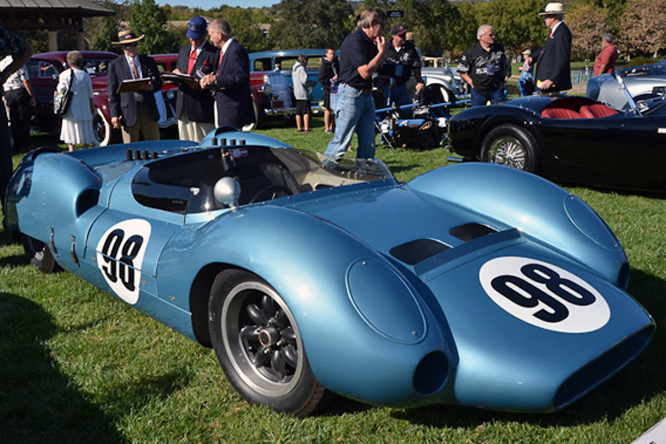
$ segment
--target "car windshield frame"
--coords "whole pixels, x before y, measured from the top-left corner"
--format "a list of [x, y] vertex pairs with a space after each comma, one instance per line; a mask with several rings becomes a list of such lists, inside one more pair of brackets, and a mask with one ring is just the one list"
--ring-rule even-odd
[[135, 174], [131, 186], [135, 201], [147, 207], [182, 214], [196, 214], [229, 208], [215, 200], [213, 189], [218, 180], [224, 177], [232, 177], [239, 182], [241, 190], [239, 206], [261, 203], [281, 197], [262, 196], [261, 191], [271, 187], [290, 190], [284, 196], [318, 192], [322, 190], [388, 179], [395, 184], [395, 179], [385, 163], [377, 159], [333, 158], [317, 152], [297, 149], [247, 145], [199, 148], [174, 156], [167, 157], [149, 162]]

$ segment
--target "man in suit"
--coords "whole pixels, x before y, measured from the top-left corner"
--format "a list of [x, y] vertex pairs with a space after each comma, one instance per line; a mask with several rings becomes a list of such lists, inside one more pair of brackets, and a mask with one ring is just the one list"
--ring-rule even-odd
[[569, 29], [563, 21], [566, 11], [564, 5], [558, 2], [548, 3], [543, 13], [538, 14], [543, 16], [546, 26], [551, 29], [550, 35], [542, 49], [537, 53], [536, 62], [536, 74], [537, 88], [548, 93], [572, 89], [570, 68], [572, 35]]
[[217, 19], [210, 23], [208, 31], [211, 42], [220, 49], [219, 65], [216, 73], [207, 75], [200, 80], [201, 88], [214, 89], [217, 108], [217, 126], [232, 126], [240, 129], [247, 124], [253, 123], [255, 119], [250, 88], [249, 59], [247, 52], [244, 47], [233, 38], [230, 23], [223, 19]]
[[[159, 114], [154, 94], [162, 89], [162, 82], [155, 60], [148, 56], [138, 54], [137, 42], [143, 39], [146, 35], [137, 36], [133, 30], [125, 30], [118, 33], [119, 41], [111, 44], [122, 46], [123, 55], [109, 63], [109, 103], [113, 128], [121, 128], [124, 143], [139, 141], [141, 134], [144, 140], [160, 140], [158, 123]], [[144, 84], [136, 91], [130, 91], [118, 93], [118, 88], [124, 80], [128, 80], [150, 78], [148, 83]]]
[[[176, 115], [178, 119], [179, 139], [199, 142], [211, 131], [215, 128], [214, 119], [214, 98], [208, 90], [202, 90], [198, 83], [192, 83], [182, 82], [179, 86], [179, 91], [176, 103]], [[202, 16], [195, 16], [190, 20], [186, 36], [190, 39], [190, 44], [183, 46], [179, 52], [175, 73], [187, 74], [198, 80], [206, 74], [212, 73], [217, 65], [219, 50], [206, 40], [207, 30], [207, 22]]]

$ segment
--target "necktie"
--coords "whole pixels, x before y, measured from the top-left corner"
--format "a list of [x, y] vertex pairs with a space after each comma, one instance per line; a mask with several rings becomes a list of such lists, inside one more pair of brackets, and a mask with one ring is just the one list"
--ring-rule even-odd
[[196, 60], [196, 48], [193, 48], [189, 56], [187, 72], [190, 76], [192, 73]]
[[134, 79], [138, 79], [140, 78], [139, 75], [137, 68], [135, 64], [134, 58], [132, 58], [130, 59], [131, 63], [131, 66], [133, 74]]
[[220, 51], [220, 55], [218, 67], [218, 69], [221, 65], [224, 53], [222, 52], [224, 51]]

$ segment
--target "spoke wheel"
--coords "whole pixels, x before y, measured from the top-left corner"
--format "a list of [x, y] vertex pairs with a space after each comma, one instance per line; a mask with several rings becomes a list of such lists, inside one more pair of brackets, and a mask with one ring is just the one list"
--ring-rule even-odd
[[483, 140], [481, 152], [481, 160], [485, 162], [498, 164], [508, 166], [517, 169], [533, 172], [537, 171], [539, 163], [539, 154], [537, 148], [537, 144], [533, 136], [526, 130], [516, 125], [506, 124], [493, 129]]
[[288, 306], [278, 293], [265, 282], [252, 274], [237, 270], [229, 270], [218, 275], [212, 289], [209, 310], [211, 337], [218, 359], [229, 381], [237, 392], [250, 402], [267, 405], [278, 411], [283, 411], [298, 416], [304, 416], [312, 412], [322, 404], [325, 390], [318, 382], [311, 371], [297, 324]]

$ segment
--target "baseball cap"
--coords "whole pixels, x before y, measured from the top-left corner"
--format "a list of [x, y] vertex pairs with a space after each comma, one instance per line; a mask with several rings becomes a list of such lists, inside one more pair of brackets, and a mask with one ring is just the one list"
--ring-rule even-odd
[[403, 25], [395, 25], [392, 29], [391, 34], [394, 35], [402, 35], [406, 33], [407, 32], [407, 28]]
[[204, 17], [199, 16], [195, 16], [190, 20], [187, 31], [186, 36], [193, 39], [198, 40], [205, 36], [207, 29], [207, 23]]

